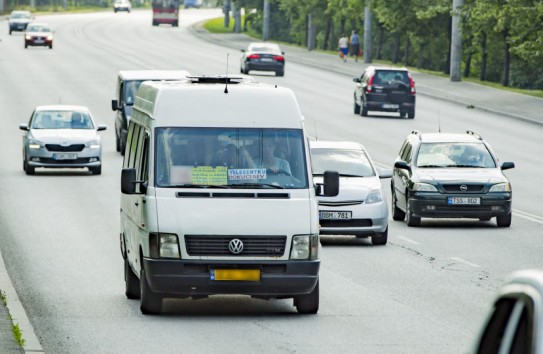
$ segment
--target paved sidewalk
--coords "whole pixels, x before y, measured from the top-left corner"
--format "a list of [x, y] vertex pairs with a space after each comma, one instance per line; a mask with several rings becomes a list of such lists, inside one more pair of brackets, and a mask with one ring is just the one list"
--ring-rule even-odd
[[[475, 108], [538, 124], [543, 126], [543, 99], [489, 87], [469, 82], [451, 82], [448, 78], [412, 71], [418, 94], [454, 102]], [[285, 75], [288, 75], [288, 61], [324, 69], [351, 77], [359, 77], [368, 64], [364, 64], [362, 60], [355, 62], [352, 58], [348, 58], [346, 63], [340, 60], [338, 56], [282, 44], [281, 47], [285, 54], [287, 64]], [[232, 48], [238, 51], [247, 47], [248, 43], [258, 41], [244, 34], [214, 34], [210, 33], [202, 27], [202, 23], [198, 23], [190, 27], [193, 33], [204, 40]]]

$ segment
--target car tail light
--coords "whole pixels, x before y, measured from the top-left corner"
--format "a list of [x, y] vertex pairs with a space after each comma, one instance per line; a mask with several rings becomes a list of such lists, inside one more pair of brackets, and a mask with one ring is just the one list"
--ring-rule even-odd
[[256, 54], [252, 54], [248, 56], [248, 59], [259, 59], [260, 57], [260, 55]]
[[275, 55], [274, 57], [273, 55], [273, 59], [277, 61], [283, 62], [284, 61], [284, 57], [279, 55]]
[[368, 81], [368, 85], [367, 83], [366, 90], [367, 92], [371, 92], [372, 91], [372, 87], [374, 76], [370, 76], [369, 80]]
[[410, 84], [411, 94], [415, 94], [415, 86], [414, 81], [411, 76], [410, 74], [409, 76], [409, 80]]

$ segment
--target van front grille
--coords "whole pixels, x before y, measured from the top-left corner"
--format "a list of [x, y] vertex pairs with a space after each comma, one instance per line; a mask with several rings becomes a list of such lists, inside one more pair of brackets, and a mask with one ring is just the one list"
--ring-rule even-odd
[[[286, 236], [248, 236], [218, 235], [185, 235], [185, 244], [188, 255], [193, 256], [257, 256], [266, 257], [273, 256], [275, 257], [284, 255], [286, 242]], [[241, 252], [236, 254], [230, 251], [229, 247], [230, 241], [236, 239], [240, 240], [244, 246]]]

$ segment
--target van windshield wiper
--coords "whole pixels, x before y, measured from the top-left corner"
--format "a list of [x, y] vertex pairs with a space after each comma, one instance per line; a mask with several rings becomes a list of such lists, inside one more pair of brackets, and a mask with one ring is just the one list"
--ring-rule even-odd
[[286, 189], [282, 186], [277, 185], [273, 184], [261, 183], [242, 183], [240, 184], [235, 184], [229, 185], [229, 187], [234, 188], [238, 187], [243, 188], [262, 187], [269, 187], [277, 189]]
[[176, 185], [170, 185], [166, 187], [171, 188], [202, 188], [200, 189], [215, 188], [226, 189], [230, 188], [230, 186], [222, 185], [214, 185], [194, 184], [178, 184]]

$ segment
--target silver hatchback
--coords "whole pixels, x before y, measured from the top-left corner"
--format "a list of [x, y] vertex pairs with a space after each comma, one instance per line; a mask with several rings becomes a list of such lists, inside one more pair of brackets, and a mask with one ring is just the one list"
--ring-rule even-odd
[[102, 160], [102, 148], [100, 135], [96, 132], [106, 130], [106, 125], [96, 124], [88, 108], [82, 106], [60, 105], [42, 106], [36, 107], [28, 123], [20, 124], [19, 128], [26, 132], [23, 136], [23, 168], [27, 175], [33, 175], [37, 167], [54, 168], [88, 168], [90, 172], [97, 175], [101, 174]]

